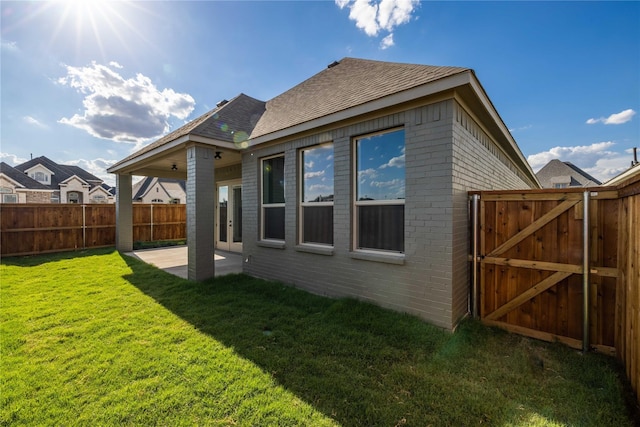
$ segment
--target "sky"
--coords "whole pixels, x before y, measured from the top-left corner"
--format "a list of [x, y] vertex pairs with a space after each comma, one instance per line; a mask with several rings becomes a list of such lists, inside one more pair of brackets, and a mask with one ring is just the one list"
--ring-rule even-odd
[[244, 93], [265, 102], [326, 68], [333, 61], [348, 57], [386, 61], [472, 68], [508, 129], [535, 172], [553, 158], [571, 162], [603, 182], [630, 167], [633, 147], [640, 147], [640, 2], [419, 2], [410, 0], [232, 1], [117, 1], [79, 0], [48, 2], [1, 1], [1, 66], [0, 160], [14, 166], [36, 156], [46, 156], [59, 163], [77, 165], [113, 184], [116, 178], [105, 170], [117, 161], [215, 107], [217, 102]]

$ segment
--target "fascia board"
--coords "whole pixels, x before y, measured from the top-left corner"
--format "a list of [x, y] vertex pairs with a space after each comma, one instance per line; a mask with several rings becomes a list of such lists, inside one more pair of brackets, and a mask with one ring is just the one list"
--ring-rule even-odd
[[15, 187], [22, 188], [26, 188], [24, 185], [16, 181], [3, 173], [0, 173], [0, 176], [4, 178], [14, 184]]
[[440, 79], [420, 86], [390, 95], [353, 107], [296, 125], [291, 127], [260, 136], [249, 140], [249, 148], [253, 148], [260, 144], [317, 128], [380, 110], [452, 89], [470, 83], [472, 79], [470, 70], [467, 70], [458, 74]]
[[25, 169], [25, 173], [28, 173], [34, 170], [40, 169], [44, 169], [46, 171], [51, 175], [55, 175], [55, 173], [40, 163], [37, 164], [27, 169]]
[[90, 186], [89, 183], [78, 176], [74, 174], [60, 183], [59, 185], [65, 185], [75, 178], [80, 181], [83, 186]]
[[153, 157], [160, 155], [168, 151], [171, 151], [189, 143], [198, 143], [239, 151], [237, 147], [232, 143], [213, 139], [197, 135], [188, 134], [162, 145], [120, 164], [111, 167], [107, 169], [107, 172], [112, 173], [125, 173], [135, 171], [135, 166], [145, 161], [153, 159]]

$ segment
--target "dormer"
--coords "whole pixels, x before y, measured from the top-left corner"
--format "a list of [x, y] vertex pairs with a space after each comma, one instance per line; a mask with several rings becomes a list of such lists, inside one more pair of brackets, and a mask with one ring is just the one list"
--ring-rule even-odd
[[41, 164], [38, 164], [24, 171], [29, 177], [45, 185], [51, 185], [53, 172]]

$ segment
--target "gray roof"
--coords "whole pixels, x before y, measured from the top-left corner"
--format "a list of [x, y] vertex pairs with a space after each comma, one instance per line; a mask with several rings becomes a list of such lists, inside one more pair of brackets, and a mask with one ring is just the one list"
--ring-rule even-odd
[[543, 188], [554, 188], [556, 184], [563, 184], [572, 187], [579, 187], [600, 186], [601, 182], [570, 162], [563, 162], [557, 159], [553, 159], [537, 172], [536, 175]]
[[4, 162], [0, 162], [0, 172], [12, 180], [20, 184], [28, 189], [51, 190], [49, 187], [31, 178], [23, 172], [11, 166]]
[[223, 101], [215, 108], [145, 147], [115, 164], [111, 168], [115, 167], [163, 145], [187, 135], [195, 135], [226, 142], [238, 143], [243, 142], [249, 137], [265, 108], [265, 103], [241, 93], [230, 101]]
[[50, 189], [59, 189], [59, 184], [74, 175], [77, 176], [92, 186], [100, 185], [103, 181], [103, 180], [77, 166], [59, 164], [44, 156], [39, 156], [14, 167], [23, 173], [27, 170], [40, 164], [53, 172], [49, 185], [44, 185]]
[[[155, 177], [145, 177], [142, 182], [140, 186], [132, 198], [134, 200], [141, 199], [145, 195], [153, 181]], [[163, 184], [168, 183], [177, 183], [186, 194], [186, 184], [185, 180], [166, 178], [158, 177], [157, 180], [158, 184], [169, 193], [166, 189]]]
[[345, 58], [315, 75], [266, 103], [266, 110], [253, 130], [250, 138], [255, 138], [319, 118], [444, 78], [471, 70], [467, 68], [434, 66], [385, 62], [350, 58]]

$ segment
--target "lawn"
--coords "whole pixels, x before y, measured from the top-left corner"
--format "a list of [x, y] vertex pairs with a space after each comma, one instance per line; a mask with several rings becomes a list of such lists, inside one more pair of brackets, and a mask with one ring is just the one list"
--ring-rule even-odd
[[0, 268], [0, 318], [1, 322], [0, 421], [2, 425], [101, 426], [111, 425], [314, 426], [480, 426], [631, 426], [634, 421], [625, 403], [621, 370], [615, 360], [598, 354], [583, 354], [563, 346], [538, 342], [483, 326], [474, 321], [465, 321], [453, 335], [412, 317], [351, 300], [326, 299], [284, 285], [235, 274], [203, 283], [188, 282], [109, 249], [78, 253], [3, 259]]

